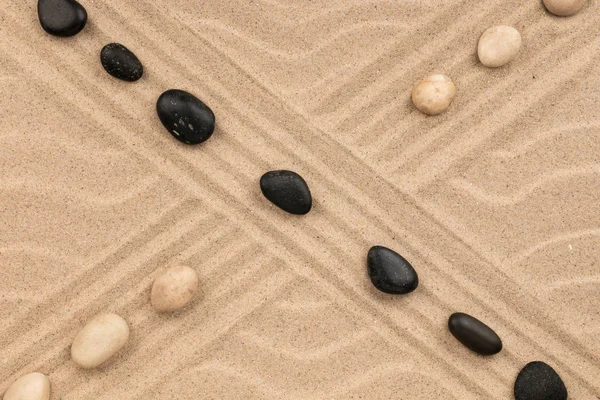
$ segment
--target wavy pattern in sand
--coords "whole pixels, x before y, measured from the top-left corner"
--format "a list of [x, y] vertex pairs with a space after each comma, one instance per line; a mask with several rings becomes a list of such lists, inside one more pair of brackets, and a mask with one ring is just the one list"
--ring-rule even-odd
[[[589, 62], [579, 69], [567, 68], [572, 74], [574, 85], [556, 88], [554, 93], [538, 90], [541, 95], [536, 114], [531, 114], [529, 119], [515, 119], [507, 124], [501, 135], [490, 136], [486, 145], [481, 146], [480, 154], [471, 154], [451, 167], [427, 188], [418, 193], [418, 197], [433, 216], [479, 253], [553, 309], [552, 315], [568, 329], [573, 337], [598, 338], [598, 330], [589, 326], [597, 326], [598, 292], [597, 247], [600, 222], [595, 211], [600, 183], [598, 172], [598, 123], [600, 116], [591, 106], [598, 95], [591, 93], [587, 94], [584, 79], [593, 63]], [[573, 103], [587, 112], [586, 122], [580, 122], [564, 112]], [[547, 75], [549, 80], [559, 76], [558, 70]]]
[[[356, 335], [350, 327], [354, 324], [350, 318], [331, 307], [320, 307], [320, 313], [303, 312], [301, 306], [305, 304], [321, 303], [322, 295], [315, 293], [315, 298], [305, 297], [310, 284], [301, 281], [296, 283], [295, 287], [282, 296], [285, 302], [298, 306], [288, 312], [280, 313], [278, 318], [274, 318], [272, 311], [281, 309], [278, 301], [267, 305], [254, 315], [251, 322], [235, 328], [227, 341], [215, 345], [196, 358], [198, 365], [189, 371], [181, 369], [182, 380], [189, 380], [198, 386], [205, 386], [208, 380], [223, 382], [231, 377], [235, 378], [228, 387], [231, 397], [245, 392], [260, 398], [342, 398], [369, 388], [375, 382], [384, 390], [397, 390], [398, 386], [414, 380], [422, 384], [405, 385], [406, 395], [418, 394], [433, 376], [419, 375], [415, 364], [405, 355], [394, 363], [388, 359], [385, 363], [373, 362], [364, 356], [370, 351], [377, 355], [384, 355], [386, 351], [377, 337], [364, 334]], [[162, 398], [176, 387], [178, 378], [166, 387], [158, 387], [158, 392], [151, 398]], [[289, 376], [312, 384], [289, 388]], [[403, 372], [406, 380], [396, 378], [394, 383], [387, 381], [393, 372]], [[253, 359], [245, 359], [234, 356], [239, 351], [252, 352]], [[257, 339], [267, 337], [274, 340], [267, 345], [261, 343], [253, 350]], [[289, 347], [291, 342], [280, 340], [291, 334], [294, 338], [293, 347]], [[214, 396], [220, 396], [223, 385], [217, 384]], [[314, 326], [310, 335], [301, 333], [309, 326]], [[321, 365], [329, 367], [326, 373], [321, 372]], [[194, 391], [188, 388], [184, 392], [190, 396]], [[430, 388], [429, 390], [444, 393], [441, 389]], [[209, 354], [222, 354], [218, 359]], [[222, 349], [227, 347], [230, 351], [223, 353]]]
[[589, 177], [593, 181], [593, 177], [600, 178], [600, 164], [562, 170], [556, 170], [543, 176], [521, 188], [516, 193], [506, 194], [499, 194], [491, 193], [463, 179], [452, 180], [450, 184], [454, 189], [465, 191], [478, 200], [485, 203], [496, 206], [510, 206], [524, 201], [536, 191], [559, 181], [570, 181], [575, 180], [579, 177]]
[[[11, 1], [0, 13], [6, 23], [0, 29], [12, 38], [0, 46], [3, 68], [29, 77], [21, 97], [3, 106], [24, 113], [28, 131], [41, 130], [45, 135], [36, 141], [13, 131], [2, 140], [21, 143], [0, 165], [12, 175], [5, 187], [12, 196], [0, 243], [53, 244], [51, 252], [66, 254], [62, 280], [22, 307], [14, 308], [0, 330], [0, 342], [6, 355], [0, 373], [0, 391], [20, 373], [39, 368], [50, 373], [57, 398], [195, 398], [208, 392], [216, 398], [349, 398], [377, 393], [383, 399], [403, 388], [410, 398], [507, 398], [516, 369], [530, 357], [549, 359], [567, 380], [574, 396], [584, 398], [597, 391], [597, 337], [593, 330], [574, 331], [548, 315], [554, 311], [544, 294], [550, 286], [561, 292], [563, 313], [579, 302], [567, 284], [584, 284], [586, 296], [593, 295], [595, 278], [558, 280], [532, 288], [511, 262], [505, 271], [496, 262], [544, 242], [550, 231], [562, 235], [584, 220], [591, 229], [596, 220], [585, 211], [597, 182], [593, 179], [563, 179], [573, 194], [539, 222], [530, 213], [552, 202], [540, 195], [558, 182], [547, 178], [574, 165], [594, 165], [594, 148], [582, 134], [562, 145], [566, 152], [542, 151], [557, 144], [553, 135], [512, 156], [509, 169], [487, 161], [501, 150], [519, 148], [524, 131], [547, 132], [525, 126], [535, 109], [557, 118], [576, 104], [584, 111], [591, 133], [598, 116], [585, 106], [596, 99], [580, 82], [598, 49], [588, 36], [598, 17], [560, 22], [545, 17], [538, 3], [512, 9], [501, 2], [465, 8], [467, 1], [451, 1], [436, 7], [423, 2], [349, 1], [322, 2], [226, 1], [202, 6], [192, 15], [188, 1], [120, 3], [99, 0], [86, 5], [94, 18], [86, 32], [66, 43], [40, 34], [33, 5]], [[170, 86], [183, 87], [199, 95], [217, 111], [218, 131], [208, 146], [192, 149], [178, 145], [163, 132], [152, 111], [156, 94]], [[68, 344], [81, 323], [104, 308], [123, 314], [134, 331], [130, 347], [99, 371], [85, 376], [68, 361]], [[525, 24], [526, 35], [563, 35], [555, 40], [531, 41], [520, 66], [490, 74], [474, 66], [468, 41], [494, 20]], [[418, 265], [424, 279], [420, 295], [396, 300], [374, 292], [364, 274], [364, 253], [373, 242], [394, 246]], [[411, 112], [399, 94], [442, 58], [465, 92], [475, 92], [469, 103], [463, 96], [455, 105], [455, 114], [428, 121]], [[284, 166], [296, 169], [307, 177], [316, 196], [315, 210], [303, 220], [292, 220], [263, 202], [255, 181], [265, 169]], [[146, 302], [151, 279], [165, 266], [180, 263], [196, 266], [201, 276], [201, 296], [190, 309], [174, 317], [155, 315]], [[446, 315], [456, 309], [471, 309], [509, 338], [505, 355], [483, 363], [457, 345], [444, 329]], [[146, 64], [148, 76], [138, 85], [125, 86], [105, 76], [92, 53], [116, 37], [135, 51]], [[531, 218], [531, 233], [515, 232], [505, 236], [489, 226], [489, 214], [508, 223]], [[505, 216], [492, 201], [520, 194], [521, 183], [539, 182]], [[452, 183], [459, 179], [476, 184], [493, 199], [486, 207]], [[487, 132], [484, 116], [497, 108], [506, 120], [502, 137]], [[554, 71], [536, 72], [559, 48], [566, 52]], [[585, 208], [580, 216], [555, 227], [567, 205]], [[36, 95], [38, 109], [53, 105], [32, 117], [25, 106]], [[64, 180], [53, 186], [34, 179], [40, 174]], [[49, 156], [36, 154], [42, 144], [50, 143], [58, 139]], [[44, 254], [31, 254], [32, 270], [44, 264]], [[508, 190], [489, 175], [513, 177]], [[578, 323], [594, 321], [591, 309], [580, 312]], [[29, 163], [41, 167], [19, 182]], [[536, 157], [537, 168], [530, 168], [521, 156]], [[438, 156], [443, 160], [425, 171], [425, 162]], [[65, 161], [53, 170], [44, 157]], [[7, 254], [16, 267], [28, 261]], [[3, 90], [20, 79], [0, 80]], [[516, 105], [497, 107], [512, 95]], [[529, 72], [534, 70], [540, 82], [529, 83]], [[18, 125], [17, 117], [1, 126], [5, 129]], [[478, 235], [464, 233], [468, 222]], [[568, 90], [589, 95], [574, 98]], [[403, 173], [418, 172], [405, 182]], [[509, 120], [518, 105], [524, 110]], [[576, 120], [560, 126], [581, 126]], [[28, 181], [27, 190], [15, 189]]]
[[564, 126], [554, 127], [553, 129], [540, 131], [528, 141], [524, 141], [508, 149], [501, 149], [495, 152], [494, 156], [508, 159], [512, 159], [530, 152], [534, 151], [545, 144], [539, 142], [549, 142], [558, 137], [562, 140], [570, 140], [574, 134], [580, 139], [592, 139], [597, 138], [600, 134], [600, 123], [585, 123], [583, 124], [573, 124]]

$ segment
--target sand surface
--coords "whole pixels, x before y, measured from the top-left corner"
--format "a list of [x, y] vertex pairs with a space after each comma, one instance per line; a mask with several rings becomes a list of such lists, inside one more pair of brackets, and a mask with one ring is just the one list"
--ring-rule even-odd
[[[600, 396], [600, 2], [592, 0], [573, 18], [552, 17], [537, 0], [415, 0], [411, 1], [355, 0], [81, 0], [91, 17], [86, 29], [73, 39], [58, 39], [45, 34], [38, 23], [35, 0], [3, 0], [0, 10], [0, 394], [20, 375], [36, 370], [50, 375], [54, 399], [510, 399], [515, 376], [527, 361], [542, 360], [553, 366], [565, 381], [573, 400], [594, 400]], [[155, 99], [167, 88], [187, 89], [212, 106], [219, 126], [209, 142], [195, 148], [178, 143], [164, 130], [155, 113]], [[97, 371], [80, 371], [69, 358], [69, 344], [84, 323], [103, 310], [118, 313], [131, 324], [131, 340], [125, 349]], [[393, 248], [410, 260], [420, 274], [421, 286], [409, 296], [395, 297], [377, 293], [366, 276], [366, 252], [374, 243]], [[201, 294], [188, 309], [171, 316], [158, 316], [149, 305], [150, 283], [165, 267], [184, 264], [198, 270]], [[295, 170], [309, 182], [315, 202], [312, 213], [300, 218], [282, 213], [263, 198], [257, 182], [264, 171], [283, 168]], [[505, 350], [491, 358], [478, 357], [459, 344], [446, 330], [447, 318], [454, 311], [465, 311], [488, 323], [503, 338]], [[511, 24], [523, 34], [523, 49], [509, 66], [494, 71], [479, 65], [475, 55], [478, 37], [489, 26]], [[410, 88], [423, 77], [432, 72], [451, 75], [459, 91], [445, 115], [427, 118], [410, 104]], [[117, 40], [135, 52], [145, 65], [146, 77], [133, 85], [107, 76], [98, 59], [102, 46]]]

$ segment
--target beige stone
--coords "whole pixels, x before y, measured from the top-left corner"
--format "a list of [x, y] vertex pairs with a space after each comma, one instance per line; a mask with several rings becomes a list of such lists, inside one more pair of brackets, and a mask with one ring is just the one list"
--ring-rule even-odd
[[193, 269], [183, 266], [179, 266], [170, 268], [157, 277], [153, 285], [151, 292], [151, 302], [156, 311], [161, 312], [168, 312], [177, 310], [182, 308], [189, 303], [197, 291], [198, 287], [198, 275]]
[[488, 67], [500, 67], [510, 62], [517, 54], [521, 47], [522, 41], [520, 33], [515, 28], [508, 26], [495, 26], [486, 30], [481, 36], [478, 45], [478, 56], [482, 64]]
[[125, 320], [116, 314], [106, 313], [97, 316], [88, 323], [76, 336], [71, 347], [71, 353], [72, 359], [78, 366], [88, 369], [97, 367], [106, 361], [118, 352], [127, 342], [129, 338], [129, 328]]
[[543, 0], [543, 2], [548, 11], [558, 16], [570, 16], [575, 14], [582, 9], [586, 1], [587, 0]]
[[426, 114], [431, 115], [436, 115], [445, 111], [453, 100], [456, 93], [456, 89], [454, 84], [450, 78], [441, 74], [435, 74], [427, 77], [422, 80], [413, 88], [412, 95], [412, 100], [417, 109]]
[[49, 400], [50, 396], [50, 382], [47, 376], [39, 372], [35, 372], [23, 376], [16, 380], [8, 389], [3, 396], [3, 400]]

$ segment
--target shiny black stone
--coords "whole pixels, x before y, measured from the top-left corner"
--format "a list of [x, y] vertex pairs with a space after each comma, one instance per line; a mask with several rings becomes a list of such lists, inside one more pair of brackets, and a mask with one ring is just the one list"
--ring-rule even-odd
[[105, 70], [114, 77], [122, 80], [131, 82], [139, 80], [143, 74], [143, 67], [140, 61], [131, 51], [121, 44], [115, 43], [110, 43], [102, 48], [100, 59]]
[[567, 390], [563, 381], [553, 368], [541, 361], [535, 361], [529, 363], [522, 369], [517, 377], [514, 388], [514, 395], [516, 400], [566, 400], [568, 396]]
[[491, 355], [496, 354], [502, 350], [502, 342], [498, 335], [489, 327], [477, 319], [467, 314], [461, 313], [453, 313], [448, 320], [448, 327], [453, 336], [468, 348], [482, 355]]
[[382, 246], [374, 246], [369, 250], [367, 260], [369, 277], [376, 288], [385, 293], [392, 294], [406, 294], [414, 291], [417, 287], [419, 282], [417, 273], [409, 262], [400, 255], [392, 250]]
[[283, 170], [266, 172], [260, 179], [260, 185], [263, 195], [274, 204], [280, 208], [292, 214], [303, 215], [308, 213], [312, 207], [312, 196], [306, 181], [299, 175], [295, 172]]
[[203, 142], [210, 138], [213, 133], [215, 126], [215, 116], [211, 109], [196, 97], [189, 93], [182, 90], [171, 89], [165, 92], [160, 96], [157, 102], [157, 113], [162, 123], [169, 132], [178, 140], [187, 144], [198, 144]]
[[81, 4], [74, 0], [38, 0], [38, 15], [41, 25], [46, 32], [54, 36], [65, 37], [73, 36], [80, 32], [85, 27], [88, 18], [86, 10]]

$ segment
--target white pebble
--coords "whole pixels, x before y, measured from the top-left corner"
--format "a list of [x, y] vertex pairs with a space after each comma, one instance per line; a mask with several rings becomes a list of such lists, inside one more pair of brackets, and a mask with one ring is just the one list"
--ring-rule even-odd
[[50, 382], [47, 376], [39, 372], [35, 372], [23, 376], [16, 380], [8, 389], [3, 396], [3, 400], [49, 400], [50, 396]]
[[105, 362], [114, 355], [125, 345], [129, 338], [129, 328], [125, 320], [116, 314], [106, 313], [97, 316], [88, 323], [76, 336], [71, 347], [71, 352], [72, 360], [79, 366], [86, 369], [94, 368]]
[[441, 74], [435, 74], [425, 78], [414, 87], [412, 93], [412, 100], [417, 109], [426, 114], [431, 115], [436, 115], [445, 111], [453, 100], [456, 93], [456, 89], [454, 84], [450, 78]]
[[151, 292], [151, 303], [157, 312], [168, 312], [177, 310], [182, 308], [189, 303], [197, 291], [198, 287], [198, 275], [193, 269], [183, 266], [179, 266], [170, 268], [157, 277], [153, 285]]
[[511, 61], [517, 54], [521, 47], [522, 41], [520, 33], [514, 28], [509, 26], [494, 26], [485, 31], [480, 38], [478, 46], [478, 55], [482, 64], [488, 67], [500, 67]]
[[575, 14], [582, 9], [584, 5], [586, 0], [543, 0], [544, 4], [548, 11], [558, 16], [570, 16]]

